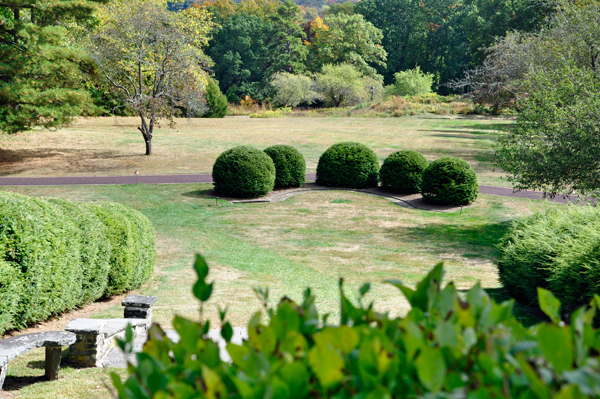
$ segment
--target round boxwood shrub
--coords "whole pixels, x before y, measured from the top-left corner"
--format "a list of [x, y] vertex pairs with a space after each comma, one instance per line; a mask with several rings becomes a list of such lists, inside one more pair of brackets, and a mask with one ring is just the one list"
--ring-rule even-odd
[[563, 311], [568, 312], [586, 304], [593, 298], [594, 294], [600, 294], [600, 209], [593, 207], [570, 206], [565, 208], [549, 210], [537, 213], [513, 224], [502, 239], [499, 246], [500, 254], [497, 264], [501, 283], [509, 292], [511, 296], [527, 304], [537, 304], [537, 287], [549, 289], [563, 303]]
[[276, 172], [275, 187], [276, 188], [300, 187], [304, 184], [305, 180], [306, 165], [305, 160], [298, 150], [291, 146], [287, 145], [275, 145], [265, 149], [264, 152], [273, 160]]
[[462, 159], [454, 157], [442, 157], [430, 163], [428, 167], [424, 170], [422, 175], [421, 192], [425, 200], [432, 203], [455, 205], [466, 205], [471, 203], [477, 198], [479, 189], [477, 179], [477, 175], [470, 165]]
[[390, 154], [385, 160], [380, 171], [380, 179], [382, 184], [382, 188], [393, 193], [404, 193], [408, 194], [419, 193], [421, 189], [422, 173], [429, 164], [426, 158], [418, 152], [410, 150], [405, 150]]
[[247, 146], [238, 146], [221, 153], [213, 166], [212, 176], [216, 193], [225, 196], [244, 198], [253, 198], [262, 196], [270, 192], [274, 187], [275, 179], [276, 175], [273, 160], [263, 151]]
[[332, 187], [361, 188], [376, 187], [378, 184], [379, 163], [376, 155], [371, 149], [362, 144], [354, 142], [344, 142], [333, 145], [322, 154], [319, 160], [317, 168], [316, 179], [317, 184]]

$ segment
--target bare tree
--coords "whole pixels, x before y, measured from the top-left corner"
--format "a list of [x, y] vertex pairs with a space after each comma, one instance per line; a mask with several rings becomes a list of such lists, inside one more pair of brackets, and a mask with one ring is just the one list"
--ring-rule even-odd
[[154, 128], [160, 118], [168, 119], [173, 124], [173, 119], [182, 109], [186, 110], [188, 116], [194, 116], [202, 113], [205, 109], [205, 102], [202, 96], [207, 79], [206, 69], [210, 60], [202, 51], [202, 46], [207, 45], [208, 35], [213, 24], [207, 11], [199, 8], [191, 8], [184, 12], [168, 12], [167, 2], [162, 0], [113, 0], [102, 9], [99, 26], [88, 35], [88, 49], [107, 81], [107, 86], [119, 94], [127, 106], [137, 113], [141, 120], [139, 129], [143, 136], [146, 147], [146, 155], [151, 155]]

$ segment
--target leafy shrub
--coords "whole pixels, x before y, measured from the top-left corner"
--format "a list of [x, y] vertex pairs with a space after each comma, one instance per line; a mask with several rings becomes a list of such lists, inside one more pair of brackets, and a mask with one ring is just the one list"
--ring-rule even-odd
[[[18, 329], [97, 299], [102, 296], [136, 287], [148, 279], [154, 265], [155, 249], [154, 230], [148, 219], [138, 212], [119, 204], [86, 204], [57, 199], [46, 200], [7, 192], [0, 192], [0, 334], [9, 329]], [[122, 273], [132, 267], [136, 273]], [[116, 280], [120, 283], [116, 288], [110, 285]]]
[[[81, 262], [79, 232], [77, 225], [65, 215], [60, 207], [42, 199], [28, 197], [14, 193], [0, 192], [0, 258], [6, 262], [3, 272], [5, 280], [16, 276], [7, 269], [6, 265], [16, 270], [20, 276], [23, 289], [14, 316], [10, 322], [0, 327], [2, 331], [8, 328], [22, 328], [30, 323], [45, 320], [50, 316], [77, 306], [82, 295], [82, 285], [83, 275]], [[4, 304], [0, 304], [0, 308], [4, 308]]]
[[104, 232], [104, 226], [95, 214], [88, 209], [88, 205], [81, 203], [60, 199], [49, 199], [48, 201], [57, 205], [63, 209], [65, 216], [74, 221], [79, 229], [80, 260], [82, 267], [83, 276], [82, 285], [82, 296], [79, 301], [81, 303], [87, 303], [95, 300], [101, 297], [106, 289], [110, 265], [109, 262], [111, 251], [111, 244]]
[[303, 103], [309, 105], [322, 97], [319, 94], [313, 90], [314, 82], [310, 77], [302, 75], [294, 75], [289, 73], [281, 72], [275, 74], [271, 79], [270, 84], [276, 92], [276, 94], [273, 99], [274, 104], [286, 107], [290, 106], [295, 107]]
[[428, 167], [423, 171], [421, 190], [424, 199], [429, 202], [442, 204], [459, 205], [467, 205], [474, 201], [478, 195], [478, 189], [477, 175], [470, 165], [465, 161], [455, 157], [442, 157], [430, 163]]
[[274, 188], [275, 178], [275, 167], [271, 158], [264, 152], [254, 148], [245, 146], [238, 146], [221, 153], [213, 166], [212, 174], [215, 190], [218, 194], [232, 197], [247, 198], [259, 197], [268, 193]]
[[265, 149], [264, 152], [273, 160], [276, 172], [275, 188], [300, 187], [304, 184], [305, 180], [306, 165], [305, 160], [298, 150], [291, 146], [287, 145], [275, 145]]
[[527, 303], [533, 303], [537, 300], [536, 287], [542, 287], [551, 290], [563, 303], [565, 311], [570, 311], [589, 302], [595, 294], [600, 294], [600, 211], [594, 207], [583, 207], [572, 206], [561, 209], [554, 209], [538, 213], [513, 224], [500, 243], [500, 256], [497, 262], [501, 284], [516, 298]]
[[362, 144], [354, 142], [344, 142], [333, 145], [322, 154], [318, 163], [316, 175], [317, 175], [316, 181], [319, 185], [334, 187], [361, 188], [374, 187], [378, 185], [379, 162], [377, 157], [371, 149]]
[[228, 107], [228, 100], [226, 95], [222, 93], [217, 82], [213, 79], [209, 79], [206, 92], [206, 100], [209, 110], [202, 116], [208, 118], [222, 118], [227, 115]]
[[415, 69], [407, 70], [395, 73], [394, 75], [395, 81], [394, 85], [386, 87], [387, 95], [413, 96], [431, 93], [431, 89], [433, 82], [434, 75], [422, 72], [418, 65]]
[[[148, 341], [137, 355], [137, 365], [128, 364], [129, 378], [123, 383], [116, 372], [111, 375], [120, 398], [282, 398], [307, 399], [362, 398], [369, 399], [392, 398], [573, 398], [596, 397], [600, 391], [599, 366], [600, 333], [591, 326], [600, 298], [596, 296], [589, 310], [583, 308], [573, 314], [570, 325], [561, 322], [559, 316], [560, 302], [548, 291], [539, 289], [540, 307], [552, 321], [527, 329], [512, 315], [513, 300], [498, 304], [476, 283], [463, 297], [451, 282], [442, 288], [443, 268], [440, 263], [413, 289], [396, 280], [387, 281], [399, 289], [412, 307], [405, 317], [390, 317], [388, 313], [377, 312], [364, 299], [371, 286], [365, 283], [359, 290], [358, 307], [346, 297], [340, 280], [341, 311], [339, 324], [328, 321], [328, 315], [320, 315], [315, 305], [316, 299], [309, 288], [305, 291], [303, 303], [297, 304], [284, 296], [276, 309], [267, 309], [267, 322], [261, 311], [254, 314], [247, 326], [249, 338], [238, 345], [231, 342], [233, 330], [224, 312], [220, 312], [220, 330], [232, 363], [220, 360], [218, 344], [206, 337], [211, 326], [207, 320], [194, 321], [176, 316], [172, 324], [181, 338], [176, 344], [155, 324], [151, 327]], [[209, 268], [199, 255], [194, 266], [199, 278], [192, 290], [203, 305], [210, 297], [215, 283], [206, 283]], [[133, 333], [128, 329], [128, 341], [118, 343], [126, 352], [131, 350]], [[257, 289], [263, 303], [268, 303], [268, 291]]]
[[380, 177], [382, 184], [382, 188], [388, 191], [396, 193], [407, 193], [409, 194], [421, 192], [421, 185], [422, 173], [429, 163], [423, 155], [418, 152], [409, 150], [399, 151], [389, 155], [384, 162], [380, 171]]
[[340, 106], [351, 106], [369, 100], [371, 95], [369, 87], [374, 86], [377, 94], [382, 91], [381, 82], [368, 76], [364, 76], [357, 68], [350, 64], [344, 64], [334, 65], [328, 64], [323, 66], [321, 73], [316, 76], [315, 81], [315, 90], [322, 98], [327, 106], [339, 107]]
[[281, 108], [273, 110], [265, 110], [262, 112], [253, 113], [249, 114], [250, 119], [251, 118], [282, 118], [291, 113], [292, 113], [292, 108], [290, 107], [283, 107], [285, 108]]

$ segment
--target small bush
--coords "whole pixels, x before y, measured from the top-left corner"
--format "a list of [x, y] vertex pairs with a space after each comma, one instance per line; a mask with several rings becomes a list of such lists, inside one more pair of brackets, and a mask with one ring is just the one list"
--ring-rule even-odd
[[206, 92], [206, 102], [209, 109], [202, 117], [209, 118], [222, 118], [227, 115], [228, 109], [228, 100], [226, 95], [222, 93], [217, 82], [213, 79], [209, 79]]
[[571, 206], [563, 209], [554, 209], [538, 213], [513, 224], [500, 243], [500, 256], [497, 263], [501, 283], [515, 298], [528, 304], [537, 302], [536, 286], [550, 289], [563, 303], [564, 311], [570, 311], [589, 302], [595, 294], [600, 294], [600, 210], [594, 207], [585, 207]]
[[220, 195], [243, 198], [253, 198], [262, 196], [268, 193], [274, 188], [275, 180], [275, 167], [272, 159], [264, 152], [254, 148], [245, 146], [239, 146], [228, 150], [219, 155], [213, 166], [212, 174], [215, 190]]
[[360, 188], [376, 187], [378, 183], [379, 162], [377, 157], [371, 149], [362, 144], [354, 142], [344, 142], [333, 145], [322, 154], [319, 160], [317, 168], [317, 184], [333, 187]]
[[382, 188], [388, 191], [396, 193], [405, 193], [410, 194], [415, 193], [419, 193], [421, 189], [422, 173], [429, 164], [425, 157], [418, 152], [410, 150], [396, 152], [388, 156], [381, 167], [380, 173], [380, 177], [382, 184]]
[[442, 157], [432, 162], [423, 172], [422, 181], [421, 192], [425, 200], [432, 203], [455, 205], [467, 205], [474, 201], [478, 195], [478, 189], [477, 175], [470, 165], [465, 161], [455, 157]]
[[291, 146], [287, 145], [275, 145], [265, 149], [264, 152], [273, 160], [276, 172], [275, 188], [300, 187], [304, 184], [305, 180], [306, 165], [305, 160], [298, 150]]
[[395, 81], [394, 85], [386, 87], [387, 95], [413, 96], [431, 93], [431, 89], [433, 82], [434, 74], [423, 73], [418, 65], [415, 69], [407, 70], [395, 73], [394, 75]]

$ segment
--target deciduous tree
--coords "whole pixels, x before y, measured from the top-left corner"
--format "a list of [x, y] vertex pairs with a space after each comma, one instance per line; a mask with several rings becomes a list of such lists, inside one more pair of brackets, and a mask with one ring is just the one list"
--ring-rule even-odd
[[204, 106], [202, 95], [208, 78], [204, 69], [209, 63], [209, 58], [202, 52], [202, 46], [207, 44], [209, 32], [213, 25], [209, 12], [199, 8], [190, 8], [183, 12], [168, 12], [166, 0], [115, 0], [103, 8], [100, 17], [100, 24], [90, 33], [88, 47], [91, 54], [104, 74], [108, 85], [122, 96], [128, 107], [135, 111], [142, 121], [139, 129], [145, 141], [147, 155], [152, 154], [152, 140], [156, 123], [161, 118], [166, 118], [172, 122], [179, 107], [185, 107], [188, 115], [201, 114]]

